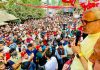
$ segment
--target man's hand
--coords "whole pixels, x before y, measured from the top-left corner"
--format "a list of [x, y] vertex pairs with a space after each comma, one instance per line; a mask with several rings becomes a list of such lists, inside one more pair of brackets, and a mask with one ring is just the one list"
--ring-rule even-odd
[[62, 59], [63, 58], [67, 57], [65, 55], [61, 55]]
[[47, 51], [49, 49], [48, 45], [45, 50]]
[[19, 59], [17, 63], [18, 64], [22, 63], [22, 59]]
[[34, 56], [34, 54], [33, 52], [30, 56], [29, 61], [32, 61]]
[[33, 52], [30, 56], [32, 59], [34, 56]]
[[80, 45], [76, 46], [75, 47], [75, 42], [73, 42], [71, 43], [71, 47], [73, 51], [73, 52], [79, 54], [81, 51]]

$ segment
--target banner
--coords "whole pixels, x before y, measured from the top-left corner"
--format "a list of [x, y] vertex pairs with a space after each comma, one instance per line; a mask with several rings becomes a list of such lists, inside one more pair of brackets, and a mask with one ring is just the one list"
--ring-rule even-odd
[[30, 4], [28, 4], [16, 3], [18, 5], [26, 6], [34, 8], [48, 8], [55, 9], [68, 8], [73, 6], [57, 6], [47, 5], [43, 5], [37, 6]]
[[80, 5], [84, 10], [84, 11], [91, 8], [96, 7], [96, 3], [94, 2], [89, 2], [87, 3], [80, 3]]

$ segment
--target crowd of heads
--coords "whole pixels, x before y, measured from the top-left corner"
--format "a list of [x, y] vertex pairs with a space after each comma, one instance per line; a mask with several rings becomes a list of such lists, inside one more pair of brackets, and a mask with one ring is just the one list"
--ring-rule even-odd
[[[68, 60], [68, 58], [65, 52], [65, 51], [67, 52], [66, 48], [62, 47], [68, 45], [66, 46], [70, 47], [70, 43], [72, 42], [75, 37], [75, 30], [76, 30], [73, 25], [73, 24], [75, 25], [77, 20], [79, 19], [74, 19], [72, 15], [56, 15], [53, 17], [45, 17], [41, 19], [31, 19], [27, 20], [22, 24], [18, 24], [14, 23], [2, 26], [0, 26], [0, 57], [0, 70], [12, 69], [19, 70], [21, 69], [26, 70], [24, 69], [32, 70], [36, 69], [39, 70], [38, 68], [41, 66], [45, 65], [45, 64], [49, 58], [50, 59], [51, 57], [56, 55], [58, 62], [63, 64], [66, 61], [64, 60]], [[62, 50], [62, 52], [59, 51]], [[64, 56], [59, 56], [62, 55]], [[1, 62], [2, 61], [3, 59], [3, 62]], [[71, 54], [73, 54], [72, 52]], [[4, 59], [5, 57], [5, 61]]]

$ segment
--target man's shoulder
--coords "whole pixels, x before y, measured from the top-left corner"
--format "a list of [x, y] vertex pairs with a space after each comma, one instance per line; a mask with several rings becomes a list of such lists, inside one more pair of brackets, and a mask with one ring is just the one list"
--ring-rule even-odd
[[51, 63], [57, 63], [57, 59], [54, 55], [52, 58], [51, 56]]
[[10, 60], [7, 62], [11, 65], [15, 64], [13, 60]]
[[54, 56], [51, 57], [52, 60], [56, 60], [56, 57]]
[[6, 46], [4, 46], [4, 52], [6, 52], [4, 53], [9, 52], [10, 48]]
[[26, 48], [26, 53], [30, 53], [31, 51], [27, 49]]
[[96, 52], [100, 52], [100, 38], [99, 38], [96, 43], [94, 47], [94, 48]]
[[32, 52], [35, 54], [38, 52], [35, 48]]

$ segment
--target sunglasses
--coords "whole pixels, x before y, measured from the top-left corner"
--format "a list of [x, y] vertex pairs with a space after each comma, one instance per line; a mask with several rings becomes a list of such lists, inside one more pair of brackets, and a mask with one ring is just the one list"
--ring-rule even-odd
[[100, 20], [100, 19], [95, 19], [97, 20], [89, 21], [85, 20], [81, 20], [82, 23], [85, 24], [83, 23], [87, 24], [93, 22]]

